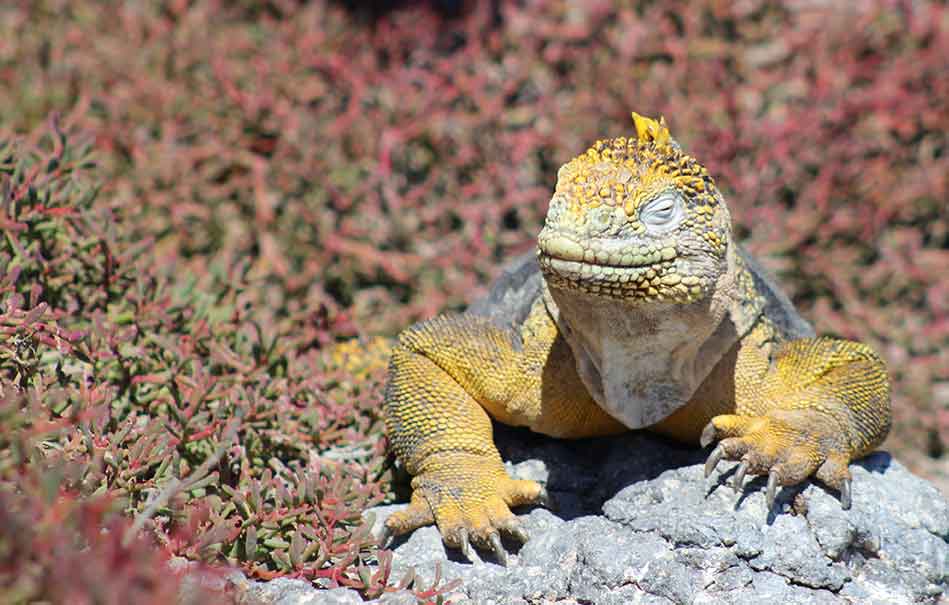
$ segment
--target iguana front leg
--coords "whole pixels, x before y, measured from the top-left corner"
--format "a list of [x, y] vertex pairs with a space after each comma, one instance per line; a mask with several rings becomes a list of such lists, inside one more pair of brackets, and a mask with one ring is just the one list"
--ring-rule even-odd
[[620, 432], [625, 429], [595, 405], [577, 376], [573, 357], [541, 301], [537, 301], [523, 326], [507, 329], [498, 327], [485, 318], [473, 315], [443, 316], [417, 325], [402, 333], [391, 357], [389, 384], [383, 404], [387, 431], [393, 450], [413, 478], [413, 494], [408, 508], [389, 517], [386, 530], [397, 535], [436, 522], [446, 544], [461, 549], [469, 559], [473, 556], [469, 543], [493, 549], [500, 561], [507, 559], [500, 542], [499, 531], [505, 531], [523, 540], [527, 537], [509, 507], [544, 501], [546, 491], [536, 482], [510, 479], [493, 442], [489, 413], [497, 420], [557, 437], [578, 437]]
[[768, 475], [767, 496], [769, 507], [773, 507], [777, 486], [797, 484], [812, 476], [840, 492], [842, 507], [850, 508], [851, 498], [849, 463], [869, 453], [885, 439], [891, 424], [890, 391], [885, 364], [872, 349], [861, 343], [826, 337], [791, 340], [773, 346], [770, 356], [761, 338], [769, 331], [760, 327], [744, 341], [735, 366], [735, 413], [714, 416], [701, 435], [702, 446], [720, 440], [706, 463], [706, 476], [712, 471], [721, 459], [741, 460], [734, 478], [735, 489], [740, 489], [746, 474]]

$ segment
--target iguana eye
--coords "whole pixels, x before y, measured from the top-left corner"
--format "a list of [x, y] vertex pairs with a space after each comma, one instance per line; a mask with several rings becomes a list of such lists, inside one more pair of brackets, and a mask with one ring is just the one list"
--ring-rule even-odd
[[677, 192], [671, 191], [667, 191], [646, 203], [640, 211], [640, 221], [648, 227], [657, 228], [668, 228], [676, 225], [681, 219], [683, 213], [681, 196]]

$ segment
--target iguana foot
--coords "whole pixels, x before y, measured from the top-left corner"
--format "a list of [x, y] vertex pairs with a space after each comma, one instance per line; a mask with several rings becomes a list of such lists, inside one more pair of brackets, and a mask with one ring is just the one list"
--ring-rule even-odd
[[402, 511], [392, 514], [386, 521], [386, 534], [400, 535], [430, 524], [436, 524], [446, 545], [460, 550], [469, 561], [479, 560], [472, 546], [491, 550], [501, 565], [507, 565], [508, 556], [501, 543], [500, 532], [504, 532], [523, 543], [527, 541], [529, 535], [509, 507], [530, 504], [547, 504], [547, 491], [536, 481], [510, 479], [499, 461], [465, 461], [465, 455], [455, 453], [450, 462], [418, 474], [412, 481], [413, 492], [409, 506]]
[[703, 447], [718, 440], [704, 467], [707, 478], [722, 459], [741, 461], [732, 481], [735, 491], [741, 490], [746, 474], [768, 475], [766, 496], [769, 509], [773, 509], [778, 485], [784, 486], [795, 485], [812, 476], [839, 492], [842, 508], [849, 509], [851, 505], [850, 446], [845, 437], [846, 432], [837, 427], [833, 418], [814, 409], [784, 410], [778, 409], [761, 416], [720, 415], [713, 418], [703, 430], [701, 441]]

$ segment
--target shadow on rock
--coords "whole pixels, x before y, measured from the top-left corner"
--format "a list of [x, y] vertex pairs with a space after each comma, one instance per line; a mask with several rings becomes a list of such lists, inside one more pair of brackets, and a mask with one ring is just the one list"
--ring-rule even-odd
[[495, 424], [495, 441], [503, 459], [509, 463], [509, 471], [518, 478], [536, 480], [546, 484], [558, 517], [568, 520], [583, 516], [600, 514], [604, 503], [625, 487], [641, 481], [653, 479], [664, 471], [703, 462], [708, 453], [704, 450], [679, 444], [671, 440], [636, 430], [619, 436], [571, 440], [557, 439], [537, 434], [528, 430]]

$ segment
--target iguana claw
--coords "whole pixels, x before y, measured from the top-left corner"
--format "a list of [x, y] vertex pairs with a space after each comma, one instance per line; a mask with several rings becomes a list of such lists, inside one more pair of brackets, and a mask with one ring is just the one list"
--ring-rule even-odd
[[736, 493], [740, 491], [743, 485], [745, 477], [749, 469], [749, 464], [746, 460], [742, 460], [735, 474], [733, 481], [733, 488]]
[[703, 448], [708, 446], [715, 440], [717, 432], [713, 423], [709, 421], [703, 429], [700, 438], [700, 444]]
[[461, 528], [458, 533], [458, 547], [465, 559], [472, 563], [480, 562], [480, 559], [475, 552], [471, 545], [467, 529]]
[[378, 543], [380, 547], [385, 547], [391, 539], [393, 537], [394, 533], [391, 528], [387, 525], [383, 524]]
[[506, 532], [521, 543], [526, 543], [529, 539], [529, 534], [518, 519], [513, 517], [501, 525], [500, 529]]
[[747, 474], [768, 475], [766, 498], [769, 510], [774, 510], [778, 485], [796, 485], [812, 477], [840, 492], [840, 502], [843, 509], [849, 509], [852, 503], [851, 480], [848, 466], [850, 459], [847, 447], [835, 425], [822, 418], [820, 410], [803, 409], [773, 410], [762, 416], [718, 415], [703, 430], [701, 441], [720, 440], [705, 464], [705, 475], [709, 476], [722, 459], [740, 461], [731, 484], [736, 492], [742, 489]]
[[778, 481], [778, 477], [776, 472], [772, 470], [769, 473], [766, 491], [766, 498], [768, 509], [773, 511], [775, 503]]
[[707, 459], [704, 470], [704, 476], [708, 478], [723, 458], [725, 454], [724, 449], [719, 444], [712, 452]]
[[553, 511], [557, 511], [558, 507], [557, 503], [550, 495], [546, 488], [542, 486], [539, 494], [534, 503], [547, 509]]
[[840, 488], [840, 499], [841, 505], [844, 510], [849, 510], [852, 505], [852, 483], [851, 479], [845, 479]]
[[503, 547], [499, 534], [497, 532], [490, 534], [489, 541], [492, 550], [499, 563], [503, 566], [508, 566], [508, 554]]

